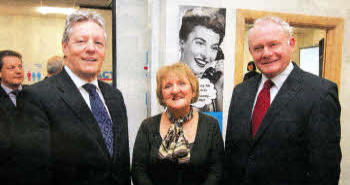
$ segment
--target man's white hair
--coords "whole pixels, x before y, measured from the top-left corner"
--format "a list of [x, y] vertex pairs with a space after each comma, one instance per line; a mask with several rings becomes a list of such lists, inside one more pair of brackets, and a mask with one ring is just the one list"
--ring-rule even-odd
[[280, 18], [275, 16], [265, 16], [267, 17], [263, 17], [255, 20], [253, 25], [252, 28], [248, 31], [248, 35], [249, 37], [250, 31], [251, 29], [255, 27], [258, 24], [262, 22], [272, 22], [277, 24], [280, 25], [285, 32], [288, 33], [290, 39], [293, 35], [293, 29], [287, 22]]
[[89, 21], [93, 21], [103, 28], [104, 32], [105, 39], [107, 40], [107, 35], [105, 27], [105, 22], [102, 16], [99, 14], [95, 12], [79, 10], [77, 11], [76, 11], [66, 17], [66, 21], [63, 35], [62, 42], [68, 44], [72, 30], [73, 25], [78, 22]]

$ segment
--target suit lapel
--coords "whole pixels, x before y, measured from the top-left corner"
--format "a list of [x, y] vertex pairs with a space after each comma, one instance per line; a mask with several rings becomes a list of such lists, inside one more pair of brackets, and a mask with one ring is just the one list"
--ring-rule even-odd
[[1, 86], [0, 87], [0, 93], [1, 103], [4, 105], [0, 105], [4, 107], [5, 107], [10, 114], [10, 115], [14, 115], [14, 113], [16, 110], [16, 108], [9, 96]]
[[251, 117], [254, 104], [255, 97], [258, 89], [259, 83], [261, 80], [261, 75], [258, 76], [252, 80], [247, 81], [246, 88], [246, 93], [243, 97], [242, 101], [243, 101], [245, 106], [243, 106], [245, 110], [241, 112], [247, 112], [246, 119], [244, 122], [246, 128], [245, 128], [247, 139], [251, 145], [253, 141], [252, 139], [251, 124]]
[[284, 109], [288, 107], [288, 103], [290, 103], [293, 98], [297, 95], [301, 88], [302, 80], [301, 69], [297, 66], [294, 63], [294, 68], [291, 73], [283, 84], [272, 103], [267, 112], [264, 118], [261, 123], [259, 128], [256, 134], [254, 139], [254, 143], [258, 142], [258, 141], [261, 137], [267, 128], [273, 123], [275, 118], [278, 117], [280, 112]]
[[[64, 69], [58, 76], [57, 74], [57, 86], [59, 94], [58, 94], [68, 106], [75, 115], [81, 120], [81, 124], [87, 128], [92, 136], [94, 136], [99, 144], [102, 148], [104, 152], [107, 156], [109, 155], [103, 139], [103, 137], [97, 122], [82, 96], [77, 88], [74, 83]], [[78, 124], [80, 123], [75, 123]]]

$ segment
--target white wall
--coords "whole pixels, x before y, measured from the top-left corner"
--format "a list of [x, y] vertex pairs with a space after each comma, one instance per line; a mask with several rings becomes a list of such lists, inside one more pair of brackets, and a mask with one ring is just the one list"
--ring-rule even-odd
[[145, 94], [147, 90], [147, 82], [144, 69], [146, 54], [146, 36], [147, 16], [146, 1], [142, 0], [116, 0], [117, 4], [116, 8], [117, 28], [117, 83], [117, 87], [123, 94], [127, 110], [129, 127], [130, 145], [131, 152], [132, 150], [137, 130], [142, 120], [146, 118], [147, 114], [145, 99]]

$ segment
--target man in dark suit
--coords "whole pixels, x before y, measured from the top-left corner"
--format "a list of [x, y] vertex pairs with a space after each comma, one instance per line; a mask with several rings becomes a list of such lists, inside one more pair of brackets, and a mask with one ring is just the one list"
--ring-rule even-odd
[[226, 136], [225, 177], [226, 184], [245, 185], [337, 185], [339, 179], [341, 155], [340, 142], [340, 108], [337, 85], [334, 83], [303, 71], [291, 61], [291, 56], [295, 46], [295, 40], [293, 36], [291, 27], [284, 21], [276, 17], [267, 17], [256, 20], [249, 32], [248, 39], [250, 52], [256, 64], [262, 75], [256, 76], [236, 86], [233, 92], [229, 111]]
[[1, 80], [0, 95], [0, 106], [4, 108], [8, 112], [8, 116], [14, 117], [16, 110], [16, 102], [18, 93], [22, 90], [22, 84], [24, 77], [24, 71], [22, 65], [22, 55], [17, 52], [10, 50], [2, 50], [0, 53], [0, 76]]
[[19, 116], [14, 128], [15, 161], [18, 166], [16, 173], [18, 184], [60, 184], [71, 185], [87, 184], [96, 185], [130, 185], [129, 164], [130, 165], [126, 108], [121, 92], [105, 83], [97, 80], [106, 52], [106, 32], [103, 18], [98, 14], [86, 11], [77, 11], [67, 17], [62, 43], [63, 52], [65, 56], [65, 66], [62, 72], [45, 80], [35, 84], [23, 90], [18, 102], [18, 108]]

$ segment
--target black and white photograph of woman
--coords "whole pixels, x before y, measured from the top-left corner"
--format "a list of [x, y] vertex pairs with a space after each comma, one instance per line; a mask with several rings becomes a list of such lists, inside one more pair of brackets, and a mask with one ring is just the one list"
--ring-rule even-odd
[[224, 54], [220, 47], [225, 35], [225, 18], [226, 10], [224, 9], [203, 7], [181, 6], [180, 9], [181, 25], [179, 31], [180, 62], [181, 61], [187, 64], [198, 78], [199, 80], [200, 95], [198, 101], [192, 105], [201, 112], [222, 112], [223, 108], [223, 84]]

